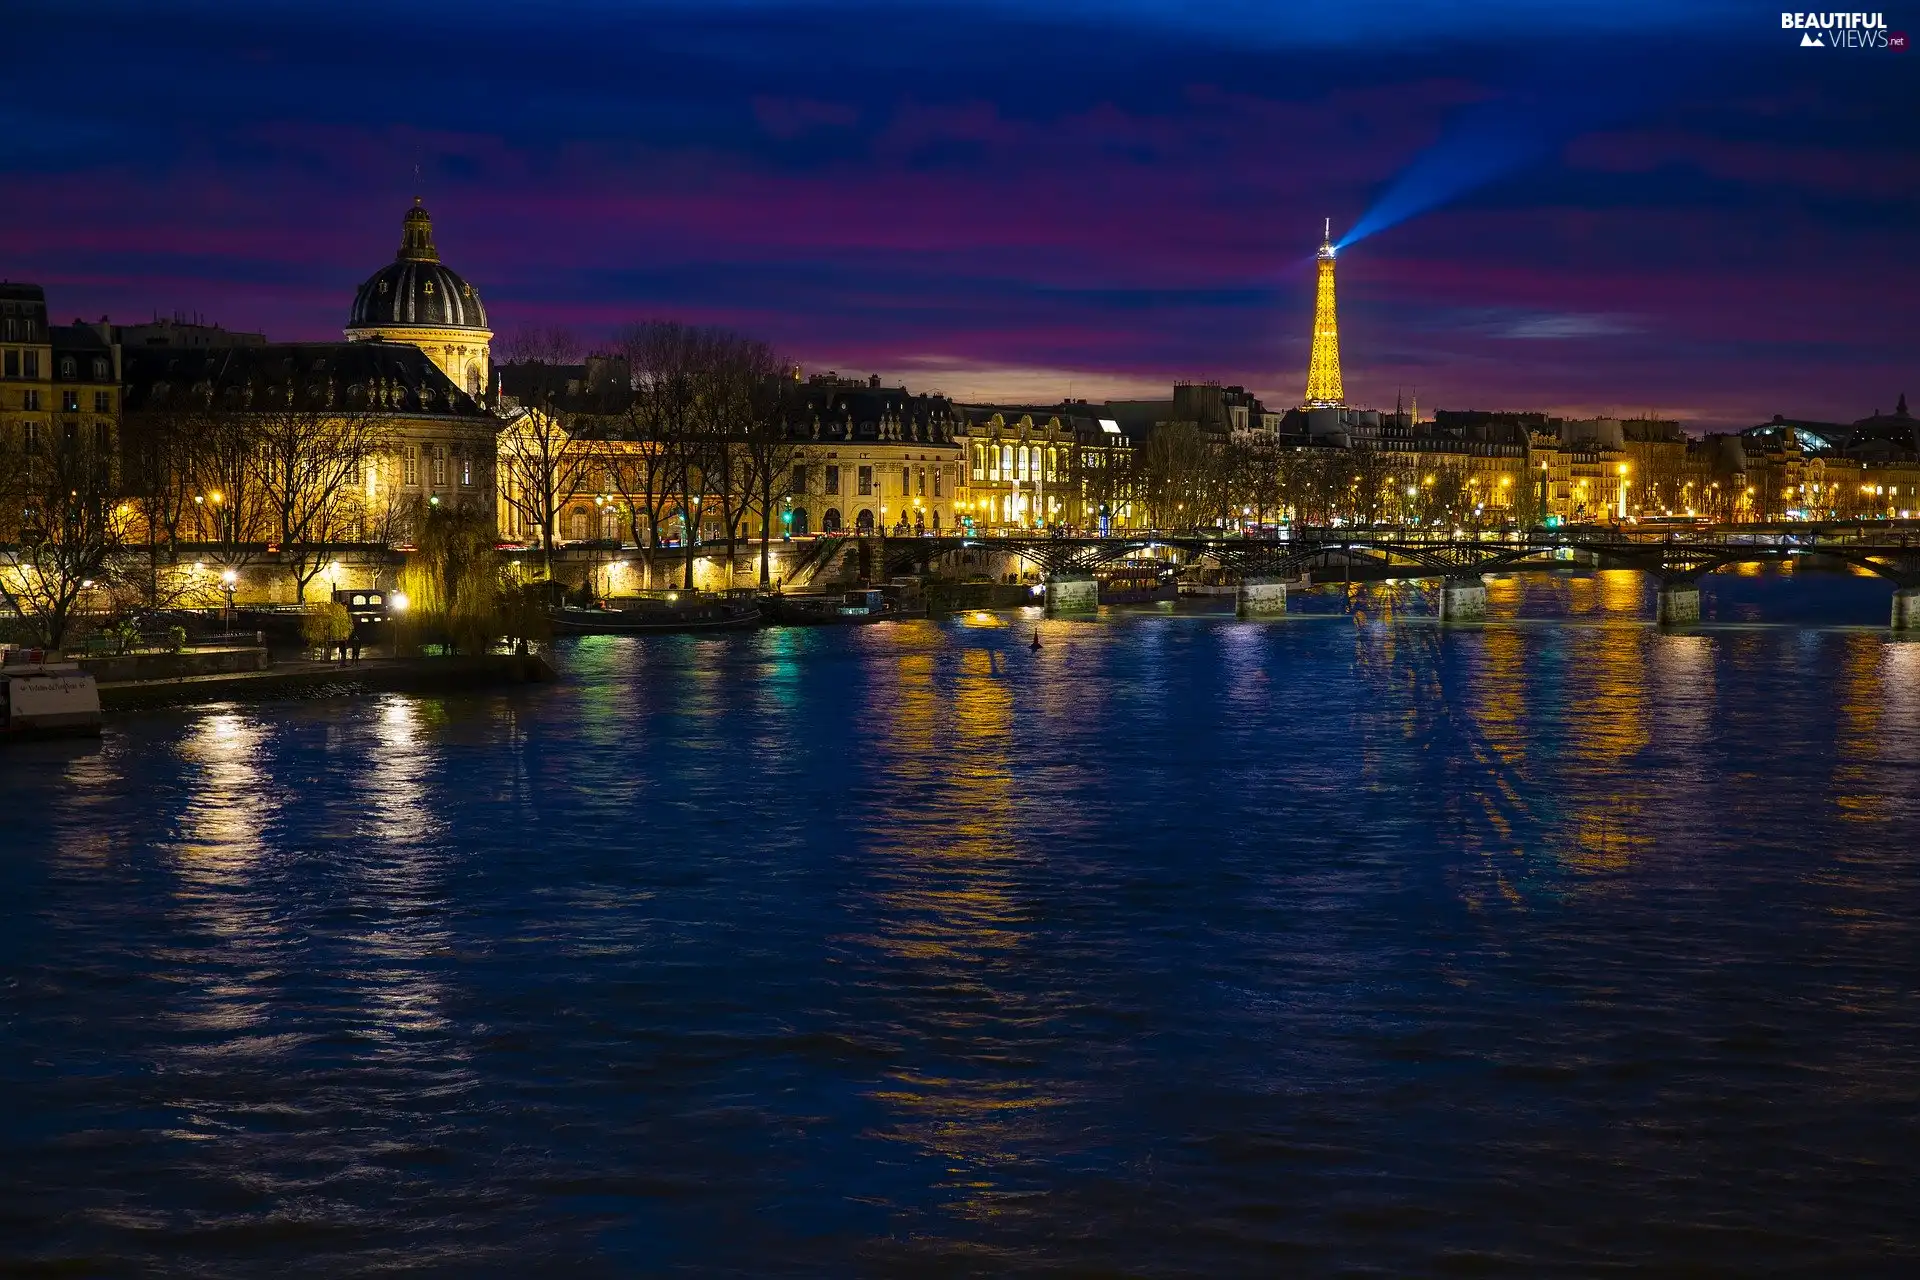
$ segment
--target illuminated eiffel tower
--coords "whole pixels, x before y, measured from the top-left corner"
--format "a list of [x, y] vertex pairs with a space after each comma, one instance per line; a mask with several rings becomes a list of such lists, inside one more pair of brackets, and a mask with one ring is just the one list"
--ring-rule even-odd
[[1304, 401], [1305, 408], [1338, 407], [1345, 403], [1341, 374], [1334, 286], [1335, 251], [1330, 238], [1330, 218], [1323, 235], [1323, 243], [1317, 252], [1318, 271], [1311, 357]]

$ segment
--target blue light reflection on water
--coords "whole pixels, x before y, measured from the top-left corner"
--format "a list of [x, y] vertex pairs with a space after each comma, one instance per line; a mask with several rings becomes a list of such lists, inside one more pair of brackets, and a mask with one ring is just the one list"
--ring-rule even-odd
[[1920, 1249], [1911, 1224], [1920, 727], [1920, 646], [1887, 640], [1885, 584], [1843, 577], [1710, 579], [1707, 611], [1728, 625], [1668, 636], [1643, 625], [1650, 585], [1634, 574], [1496, 579], [1491, 627], [1442, 632], [1410, 585], [1303, 599], [1282, 623], [1155, 615], [990, 627], [920, 621], [856, 630], [578, 642], [562, 686], [520, 695], [229, 708], [127, 719], [96, 750], [10, 750], [1, 790], [6, 1118], [0, 1121], [0, 1260], [66, 1259], [92, 1274], [421, 1271], [517, 1274], [536, 1262], [598, 1275], [677, 1268], [844, 1274], [1078, 1266], [1160, 1274], [1373, 1265], [1404, 1273], [1503, 1263], [1519, 1269], [1889, 1267]]

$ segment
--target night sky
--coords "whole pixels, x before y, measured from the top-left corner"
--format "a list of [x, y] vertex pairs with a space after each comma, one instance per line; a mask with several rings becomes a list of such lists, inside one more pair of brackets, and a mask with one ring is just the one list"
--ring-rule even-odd
[[[337, 338], [356, 283], [392, 257], [409, 197], [425, 197], [444, 259], [481, 289], [501, 339], [529, 326], [568, 325], [589, 340], [655, 315], [727, 323], [766, 337], [809, 367], [883, 373], [966, 398], [1161, 396], [1176, 377], [1241, 382], [1284, 405], [1301, 395], [1321, 218], [1340, 236], [1382, 201], [1410, 215], [1344, 248], [1339, 269], [1348, 400], [1385, 407], [1417, 386], [1421, 406], [1670, 414], [1701, 428], [1786, 414], [1851, 420], [1919, 391], [1920, 53], [1799, 48], [1776, 8], [1753, 4], [1416, 4], [1362, 0], [1291, 6], [1265, 0], [854, 4], [796, 0], [325, 3], [8, 2], [6, 92], [0, 96], [0, 276], [44, 283], [55, 315], [132, 321], [182, 310], [278, 339]], [[1920, 33], [1920, 6], [1886, 21]]]

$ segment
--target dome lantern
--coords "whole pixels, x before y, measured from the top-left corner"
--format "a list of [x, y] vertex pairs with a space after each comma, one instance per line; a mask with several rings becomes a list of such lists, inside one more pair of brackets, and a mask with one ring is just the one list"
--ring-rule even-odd
[[403, 220], [403, 239], [395, 261], [436, 262], [440, 259], [433, 243], [430, 214], [422, 207], [420, 197], [415, 197], [413, 207], [407, 211]]

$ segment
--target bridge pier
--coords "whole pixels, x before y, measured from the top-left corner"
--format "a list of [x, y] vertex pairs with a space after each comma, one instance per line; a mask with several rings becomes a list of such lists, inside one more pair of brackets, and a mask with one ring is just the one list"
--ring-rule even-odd
[[1656, 619], [1659, 626], [1665, 627], [1690, 625], [1699, 622], [1701, 617], [1700, 590], [1696, 582], [1690, 581], [1661, 582], [1656, 596]]
[[1442, 623], [1484, 622], [1487, 614], [1487, 592], [1483, 580], [1477, 575], [1470, 578], [1447, 578], [1442, 581], [1439, 599], [1439, 617]]
[[1044, 601], [1045, 613], [1050, 616], [1073, 613], [1094, 613], [1098, 605], [1098, 583], [1091, 575], [1059, 573], [1046, 576], [1044, 583]]
[[1236, 617], [1243, 619], [1283, 616], [1287, 611], [1287, 584], [1285, 579], [1269, 577], [1244, 577], [1236, 590]]
[[1920, 630], [1920, 585], [1897, 587], [1893, 595], [1890, 626], [1895, 631]]

